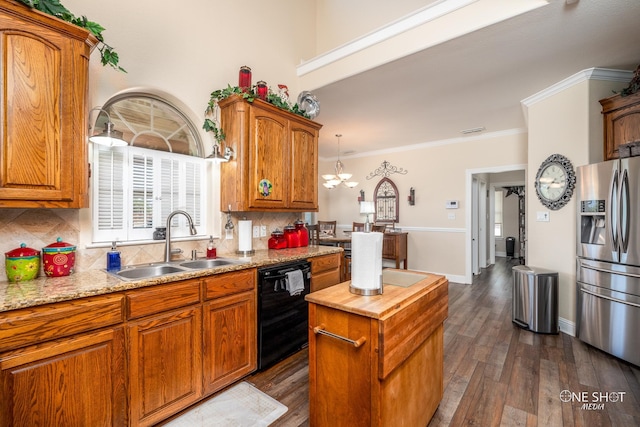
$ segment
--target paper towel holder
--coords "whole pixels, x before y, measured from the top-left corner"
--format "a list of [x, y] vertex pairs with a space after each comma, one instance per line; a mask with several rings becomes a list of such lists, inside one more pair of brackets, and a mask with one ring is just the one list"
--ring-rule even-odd
[[255, 250], [253, 249], [249, 250], [236, 250], [236, 252], [235, 253], [242, 256], [242, 257], [246, 257], [255, 254]]
[[366, 289], [355, 287], [351, 284], [350, 283], [349, 290], [350, 292], [357, 295], [364, 296], [368, 296], [379, 295], [383, 294], [383, 278], [381, 274], [380, 277], [380, 284], [379, 288], [371, 289]]
[[[240, 249], [239, 247], [237, 251], [236, 249], [236, 254], [243, 256], [241, 257], [246, 257], [255, 254], [255, 250], [253, 248], [249, 249]], [[238, 222], [239, 226], [239, 246], [243, 245], [240, 241], [240, 230], [242, 227], [240, 226], [240, 222], [243, 221], [247, 221], [247, 220], [246, 215], [242, 220]], [[251, 221], [249, 221], [248, 220], [249, 224], [251, 224]], [[253, 246], [250, 243], [249, 247]]]

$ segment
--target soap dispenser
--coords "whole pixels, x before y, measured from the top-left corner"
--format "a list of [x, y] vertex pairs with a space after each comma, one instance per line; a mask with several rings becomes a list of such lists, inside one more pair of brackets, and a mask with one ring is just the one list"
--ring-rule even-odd
[[217, 256], [216, 249], [214, 245], [214, 241], [212, 236], [211, 235], [207, 246], [207, 248], [206, 257], [210, 259], [212, 258], [216, 258]]
[[121, 268], [121, 255], [119, 250], [118, 252], [116, 245], [116, 241], [113, 240], [111, 250], [107, 252], [107, 271], [112, 272], [118, 272]]

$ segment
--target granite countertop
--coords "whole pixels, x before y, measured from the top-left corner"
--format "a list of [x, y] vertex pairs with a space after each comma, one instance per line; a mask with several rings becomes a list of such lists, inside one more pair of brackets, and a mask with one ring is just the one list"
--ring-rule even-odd
[[181, 280], [202, 277], [250, 268], [261, 267], [299, 260], [328, 254], [342, 252], [342, 248], [327, 246], [309, 246], [309, 247], [275, 250], [258, 250], [250, 257], [240, 257], [234, 254], [219, 254], [220, 257], [237, 259], [244, 262], [240, 264], [228, 265], [207, 269], [189, 271], [163, 276], [137, 280], [122, 280], [102, 270], [92, 270], [75, 273], [69, 276], [61, 277], [50, 277], [42, 276], [30, 281], [13, 283], [6, 281], [0, 281], [0, 312], [93, 296], [106, 294]]

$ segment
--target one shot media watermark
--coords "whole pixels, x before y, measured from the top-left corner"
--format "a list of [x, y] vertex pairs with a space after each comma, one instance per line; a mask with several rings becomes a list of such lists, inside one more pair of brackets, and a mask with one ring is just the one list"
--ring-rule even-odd
[[595, 391], [591, 392], [585, 391], [575, 392], [568, 390], [564, 390], [560, 392], [560, 400], [564, 403], [576, 403], [581, 405], [581, 409], [586, 410], [604, 410], [605, 404], [612, 403], [623, 403], [626, 393], [625, 391], [609, 392]]

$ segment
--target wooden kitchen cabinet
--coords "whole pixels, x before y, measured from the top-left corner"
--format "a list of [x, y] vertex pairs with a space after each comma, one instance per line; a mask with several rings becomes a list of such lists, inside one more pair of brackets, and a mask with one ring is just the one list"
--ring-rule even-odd
[[111, 426], [116, 427], [127, 425], [126, 367], [124, 330], [122, 323], [124, 319], [123, 295], [115, 294], [0, 313], [0, 359], [0, 426]]
[[448, 312], [448, 282], [444, 276], [395, 269], [383, 271], [384, 291], [382, 295], [364, 297], [354, 296], [349, 290], [349, 283], [343, 283], [306, 295], [309, 306], [309, 424], [316, 427], [367, 426], [427, 426], [443, 396], [443, 324]]
[[308, 259], [311, 264], [311, 278], [310, 291], [313, 292], [335, 285], [341, 282], [341, 267], [342, 253], [336, 253], [312, 258]]
[[408, 233], [384, 233], [383, 240], [382, 258], [396, 261], [395, 262], [395, 268], [400, 268], [401, 261], [405, 270], [407, 269], [407, 239]]
[[234, 150], [232, 160], [221, 165], [221, 208], [226, 211], [229, 207], [233, 211], [318, 211], [318, 138], [321, 125], [257, 99], [250, 103], [236, 95], [220, 101], [221, 117], [221, 126], [226, 136], [224, 144]]
[[161, 421], [201, 399], [202, 395], [202, 310], [200, 303], [200, 280], [187, 280], [173, 284], [157, 286], [128, 292], [129, 319], [137, 319], [128, 323], [129, 376], [130, 410], [131, 415], [130, 426], [151, 426]]
[[618, 151], [618, 147], [623, 144], [640, 140], [640, 91], [624, 97], [619, 94], [603, 99], [599, 101], [602, 107], [604, 134], [604, 160], [609, 160], [619, 158]]
[[252, 372], [257, 369], [257, 305], [256, 268], [223, 274], [204, 279], [205, 302], [203, 306], [204, 313], [203, 322], [203, 355], [204, 395], [210, 394], [221, 389]]
[[88, 206], [87, 117], [86, 97], [88, 86], [88, 72], [89, 56], [97, 41], [88, 31], [15, 2], [3, 0], [0, 4], [0, 35], [2, 50], [0, 105], [0, 207], [79, 208]]

